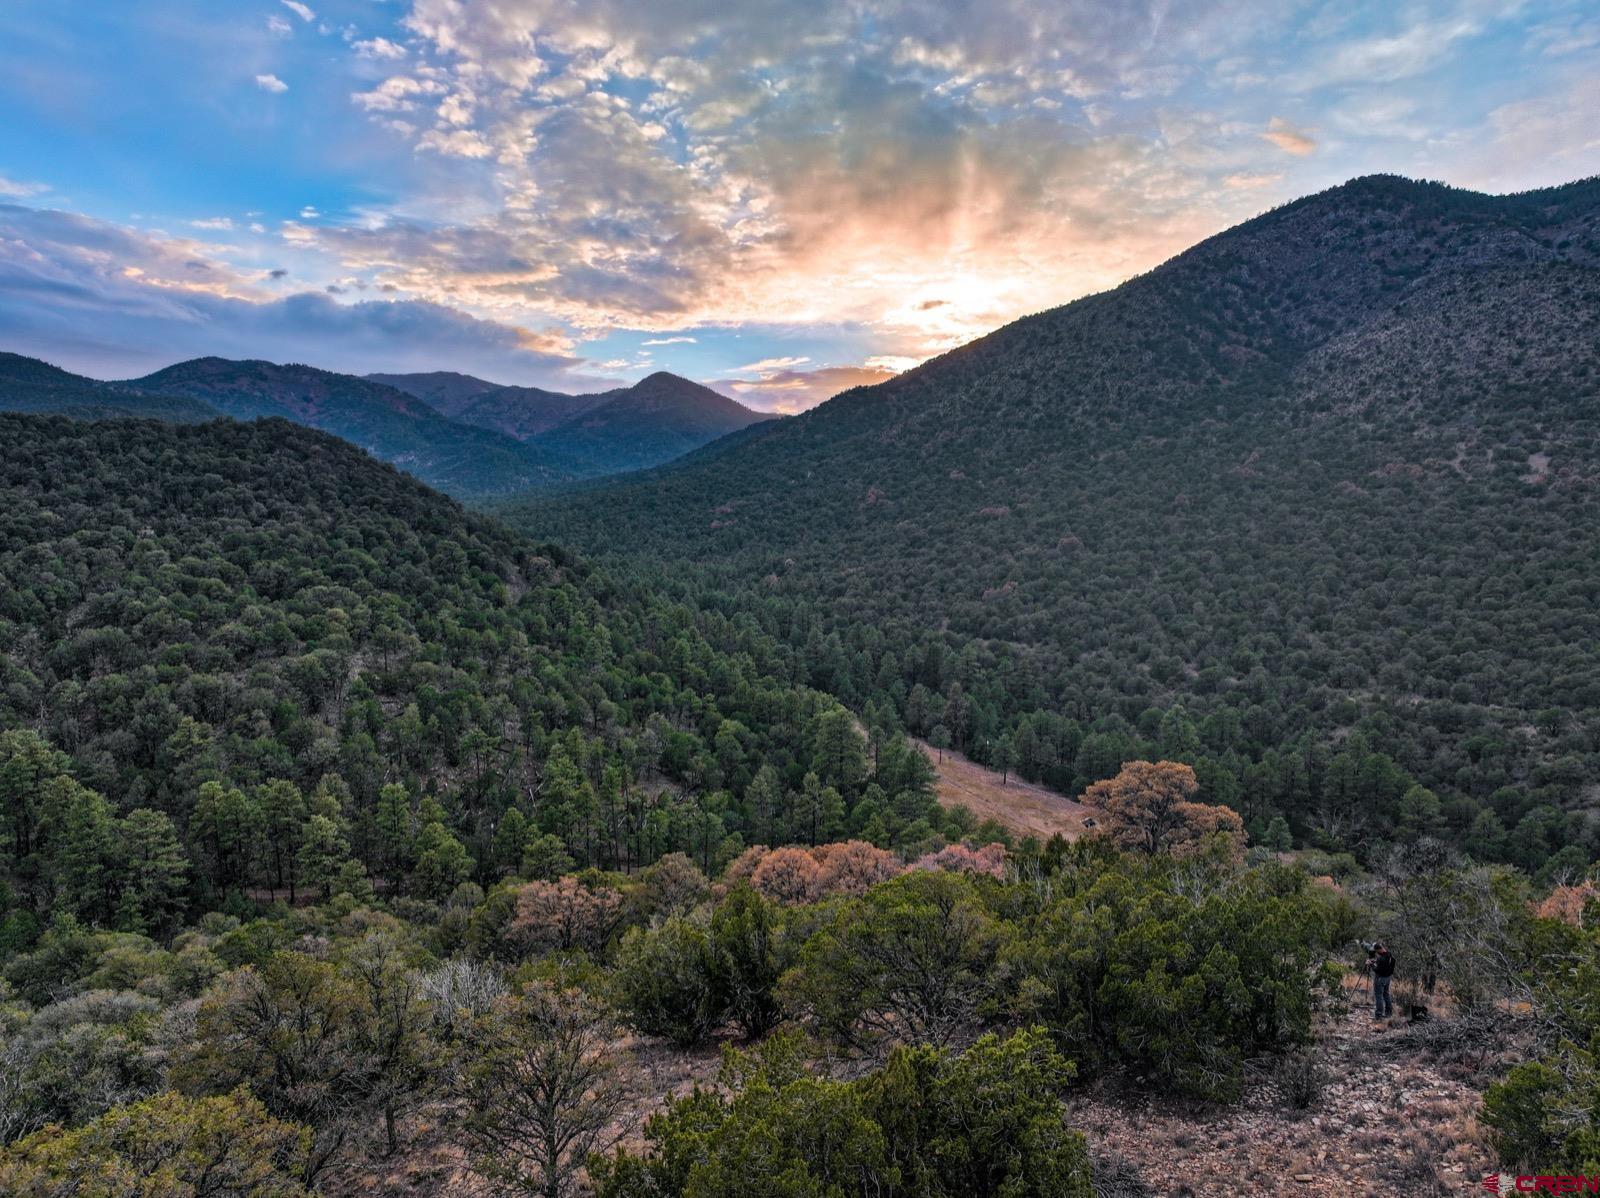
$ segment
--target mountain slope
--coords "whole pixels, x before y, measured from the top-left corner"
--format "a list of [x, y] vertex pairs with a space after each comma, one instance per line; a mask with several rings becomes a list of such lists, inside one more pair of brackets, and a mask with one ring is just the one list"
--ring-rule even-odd
[[507, 386], [475, 397], [459, 409], [458, 417], [464, 421], [500, 431], [522, 440], [536, 438], [574, 417], [587, 412], [607, 402], [608, 393], [569, 394], [530, 387]]
[[[1355, 730], [1429, 783], [1458, 834], [1488, 805], [1508, 827], [1546, 800], [1574, 809], [1588, 802], [1582, 784], [1549, 772], [1570, 747], [1561, 733], [1600, 712], [1600, 668], [1576, 646], [1600, 637], [1600, 182], [1497, 198], [1390, 177], [1366, 178], [1286, 206], [1202, 243], [1149, 275], [1010, 326], [877, 387], [855, 389], [722, 452], [515, 509], [514, 519], [587, 549], [648, 556], [703, 586], [703, 602], [733, 603], [784, 629], [812, 659], [812, 679], [854, 702], [892, 702], [918, 732], [953, 717], [947, 731], [981, 761], [1007, 732], [1035, 749], [1030, 712], [1071, 716], [1080, 728], [1027, 767], [1071, 789], [1105, 774], [1098, 748], [1079, 758], [1086, 729], [1133, 749], [1209, 756], [1240, 787], [1251, 769], [1269, 769], [1250, 798], [1256, 817], [1286, 814], [1341, 841], [1396, 834], [1393, 814], [1321, 788], [1320, 765], [1306, 766], [1307, 744], [1332, 748]], [[1280, 756], [1292, 749], [1319, 784], [1309, 794]], [[1567, 713], [1540, 732], [1535, 713], [1553, 706]]]
[[768, 414], [758, 413], [706, 387], [666, 372], [655, 372], [630, 387], [592, 397], [601, 401], [590, 408], [573, 414], [537, 437], [537, 443], [561, 455], [593, 462], [606, 473], [643, 469], [668, 461], [730, 433], [773, 419]]
[[[770, 642], [649, 593], [628, 593], [561, 549], [523, 539], [335, 437], [279, 419], [182, 425], [152, 422], [101, 423], [1, 414], [0, 435], [0, 759], [12, 749], [12, 730], [29, 729], [75, 759], [73, 775], [122, 810], [149, 805], [172, 815], [196, 869], [196, 903], [204, 910], [234, 889], [294, 886], [297, 845], [331, 784], [346, 850], [363, 858], [360, 874], [397, 871], [380, 838], [379, 794], [397, 785], [422, 824], [435, 819], [467, 846], [436, 899], [470, 876], [488, 881], [521, 867], [524, 842], [554, 830], [585, 863], [634, 868], [672, 850], [706, 852], [743, 827], [723, 788], [744, 788], [766, 757], [783, 764], [810, 753], [813, 717], [837, 705], [783, 680]], [[0, 860], [9, 915], [21, 890], [47, 916], [54, 898], [31, 857], [12, 875], [12, 847], [34, 833], [8, 827]], [[549, 783], [551, 769], [576, 760], [610, 779], [599, 797], [584, 781], [589, 807]], [[705, 766], [725, 717], [748, 754], [706, 787]], [[268, 781], [288, 804], [270, 826], [239, 814]], [[80, 918], [121, 926], [114, 895]], [[240, 790], [232, 816], [217, 811], [223, 788]], [[671, 745], [643, 754], [637, 744], [670, 736]], [[215, 818], [242, 820], [217, 836]]]
[[492, 431], [452, 421], [424, 402], [393, 387], [306, 366], [206, 358], [181, 363], [125, 385], [131, 388], [196, 397], [240, 421], [274, 416], [333, 433], [402, 468], [435, 487], [461, 497], [480, 497], [541, 487], [571, 477], [571, 470], [555, 456]]
[[428, 402], [453, 419], [531, 442], [572, 464], [578, 475], [588, 477], [652, 467], [673, 459], [725, 435], [770, 418], [698, 384], [666, 372], [658, 372], [629, 387], [599, 393], [569, 394], [530, 387], [496, 386], [468, 376], [451, 374], [373, 375], [368, 379], [382, 380]]
[[501, 385], [456, 372], [438, 371], [401, 374], [374, 373], [363, 376], [367, 381], [389, 386], [420, 399], [445, 415], [455, 418], [462, 406], [474, 398], [501, 389]]
[[113, 386], [73, 374], [36, 359], [0, 351], [0, 411], [61, 414], [84, 419], [102, 419], [136, 417], [193, 423], [220, 417], [219, 411], [202, 401], [184, 397], [124, 392]]

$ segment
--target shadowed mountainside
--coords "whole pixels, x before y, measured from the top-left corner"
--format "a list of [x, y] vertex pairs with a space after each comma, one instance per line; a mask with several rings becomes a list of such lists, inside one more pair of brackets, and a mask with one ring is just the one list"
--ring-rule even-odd
[[[1299, 834], [1322, 826], [1333, 839], [1392, 834], [1398, 797], [1383, 787], [1334, 788], [1304, 755], [1329, 752], [1354, 731], [1434, 788], [1447, 823], [1462, 834], [1487, 803], [1507, 828], [1543, 802], [1572, 811], [1588, 803], [1582, 771], [1556, 763], [1591, 759], [1597, 745], [1575, 731], [1600, 726], [1600, 668], [1579, 646], [1600, 638], [1595, 561], [1600, 553], [1600, 180], [1502, 198], [1378, 175], [1297, 201], [1219, 235], [1121, 287], [1021, 320], [914, 370], [655, 471], [507, 509], [526, 528], [682, 576], [709, 602], [735, 607], [786, 633], [810, 663], [810, 678], [855, 704], [892, 703], [918, 733], [955, 714], [955, 743], [985, 761], [1007, 734], [1039, 755], [1027, 771], [1071, 790], [1097, 778], [1119, 752], [1162, 751], [1163, 713], [1174, 714], [1171, 751], [1204, 755], [1238, 785], [1256, 770], [1247, 816], [1289, 812]], [[1038, 711], [1071, 718], [1080, 732], [1042, 750], [1025, 721]]]
[[598, 393], [569, 394], [530, 387], [499, 386], [466, 376], [440, 374], [367, 376], [391, 384], [430, 403], [451, 418], [529, 441], [578, 464], [585, 475], [608, 474], [657, 466], [723, 436], [771, 418], [768, 414], [755, 412], [709, 388], [667, 372], [655, 372], [631, 386]]

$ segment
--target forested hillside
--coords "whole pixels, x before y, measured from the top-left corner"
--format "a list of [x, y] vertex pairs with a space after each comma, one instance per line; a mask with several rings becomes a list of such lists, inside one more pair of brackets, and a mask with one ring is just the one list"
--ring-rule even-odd
[[[463, 880], [488, 884], [538, 858], [542, 872], [576, 864], [633, 870], [678, 850], [711, 871], [757, 841], [822, 840], [865, 829], [883, 844], [940, 843], [926, 760], [902, 741], [882, 740], [871, 780], [850, 716], [828, 697], [789, 685], [771, 641], [753, 628], [646, 595], [625, 595], [570, 554], [524, 542], [339, 441], [280, 421], [188, 427], [4, 417], [0, 529], [0, 723], [4, 724], [11, 936], [24, 941], [59, 914], [143, 931], [221, 904], [325, 891], [339, 879], [384, 878], [392, 889], [442, 901]], [[115, 830], [132, 812], [158, 830], [176, 857], [157, 909], [120, 908], [139, 863], [120, 858]], [[24, 783], [42, 776], [73, 779], [45, 796]]]
[[108, 419], [132, 416], [188, 422], [216, 419], [221, 413], [202, 401], [183, 397], [132, 392], [69, 373], [39, 360], [0, 351], [0, 411], [62, 414], [81, 419]]
[[1479, 856], [1541, 869], [1581, 869], [1597, 856], [1594, 779], [1600, 762], [1599, 572], [1600, 183], [1501, 198], [1376, 176], [1286, 206], [1212, 239], [1124, 287], [1021, 321], [887, 383], [846, 393], [803, 416], [745, 434], [657, 472], [509, 509], [520, 526], [682, 585], [719, 610], [747, 614], [791, 647], [803, 677], [861, 710], [891, 706], [912, 729], [1073, 792], [1116, 771], [1123, 760], [1159, 755], [1194, 763], [1206, 798], [1240, 807], [1255, 835], [1360, 850], [1440, 832]]
[[483, 497], [539, 488], [577, 476], [569, 461], [497, 432], [451, 421], [427, 404], [396, 388], [352, 376], [295, 364], [203, 358], [177, 364], [122, 386], [129, 389], [195, 397], [236, 420], [278, 417], [335, 434], [456, 497]]
[[770, 419], [704, 386], [659, 370], [630, 386], [597, 393], [569, 394], [530, 387], [498, 386], [465, 376], [439, 373], [368, 376], [423, 399], [454, 420], [505, 433], [570, 463], [575, 475], [585, 478], [658, 466], [724, 436]]
[[[587, 410], [573, 414], [540, 436], [538, 443], [556, 452], [596, 463], [604, 474], [644, 469], [678, 457], [719, 438], [773, 418], [767, 414], [755, 412], [703, 386], [666, 372], [655, 372], [630, 387], [603, 394], [602, 402]], [[479, 400], [474, 411], [487, 401]]]

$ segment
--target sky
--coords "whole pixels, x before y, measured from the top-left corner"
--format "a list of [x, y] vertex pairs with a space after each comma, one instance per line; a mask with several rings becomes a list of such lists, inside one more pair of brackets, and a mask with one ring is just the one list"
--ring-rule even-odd
[[130, 378], [200, 354], [296, 361], [342, 371], [458, 370], [496, 381], [581, 392], [668, 370], [697, 379], [762, 410], [798, 411], [852, 385], [877, 381], [1019, 317], [1114, 285], [1209, 235], [1277, 204], [1366, 173], [1390, 172], [1504, 193], [1600, 174], [1600, 5], [1580, 0], [476, 0], [9, 0], [0, 5], [0, 346], [100, 378]]

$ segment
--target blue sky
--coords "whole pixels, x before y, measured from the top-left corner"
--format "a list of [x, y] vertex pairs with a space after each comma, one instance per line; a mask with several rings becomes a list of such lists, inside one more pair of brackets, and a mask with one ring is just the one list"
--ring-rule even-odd
[[1600, 11], [1588, 0], [1401, 0], [1382, 4], [1299, 0], [813, 0], [212, 0], [12, 0], [0, 8], [0, 346], [102, 377], [130, 377], [200, 353], [296, 360], [339, 370], [457, 369], [499, 380], [575, 390], [671, 368], [767, 409], [794, 410], [952, 347], [1010, 319], [1103, 288], [1269, 206], [1363, 173], [1389, 171], [1497, 191], [1547, 186], [1600, 171]]

